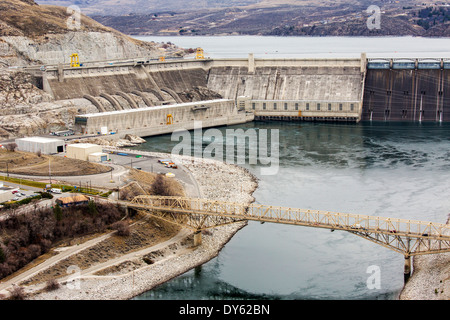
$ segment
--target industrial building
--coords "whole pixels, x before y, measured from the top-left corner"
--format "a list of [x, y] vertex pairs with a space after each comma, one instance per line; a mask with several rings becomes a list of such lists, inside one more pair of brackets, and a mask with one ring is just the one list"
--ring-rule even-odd
[[24, 138], [21, 138], [14, 140], [18, 147], [18, 150], [22, 151], [31, 152], [40, 152], [43, 154], [55, 154], [64, 152], [65, 141], [58, 139], [53, 138], [37, 137], [28, 137]]
[[102, 147], [99, 145], [87, 143], [80, 143], [76, 144], [71, 144], [67, 146], [66, 155], [69, 158], [77, 159], [81, 160], [88, 161], [90, 155], [98, 153], [102, 153]]
[[66, 207], [78, 205], [86, 204], [89, 202], [89, 198], [88, 198], [85, 196], [80, 194], [76, 194], [68, 197], [63, 197], [56, 199], [56, 203], [62, 207]]
[[88, 159], [91, 162], [99, 162], [108, 161], [109, 159], [108, 154], [103, 152], [94, 152], [96, 153], [89, 154]]

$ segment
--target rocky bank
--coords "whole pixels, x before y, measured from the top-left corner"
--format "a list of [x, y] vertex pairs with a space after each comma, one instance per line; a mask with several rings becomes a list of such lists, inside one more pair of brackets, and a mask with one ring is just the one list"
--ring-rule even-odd
[[33, 0], [1, 0], [0, 6], [0, 138], [6, 139], [46, 133], [71, 128], [76, 114], [99, 112], [87, 99], [76, 99], [55, 101], [49, 94], [39, 89], [33, 78], [22, 70], [23, 67], [53, 65], [69, 63], [71, 53], [78, 53], [81, 62], [105, 60], [117, 60], [141, 58], [153, 59], [166, 54], [183, 55], [185, 51], [171, 44], [139, 41], [110, 28], [106, 27], [80, 13], [79, 24], [74, 27], [70, 23], [74, 13], [65, 7], [41, 5], [36, 4]]
[[[57, 291], [43, 292], [32, 297], [30, 299], [47, 300], [54, 300], [58, 299], [69, 300], [107, 300], [130, 299], [146, 291], [214, 258], [237, 231], [246, 225], [245, 221], [212, 229], [202, 235], [202, 245], [193, 250], [180, 250], [180, 254], [173, 254], [150, 265], [142, 265], [138, 257], [131, 259], [128, 264], [142, 266], [137, 269], [120, 274], [105, 274], [81, 278], [79, 288], [64, 284]], [[257, 186], [256, 178], [246, 170], [240, 167], [208, 159], [194, 160], [189, 157], [181, 156], [174, 159], [177, 163], [181, 164], [190, 171], [197, 182], [202, 196], [210, 199], [225, 200], [246, 203], [254, 202], [252, 195]], [[167, 155], [147, 152], [146, 154], [150, 155], [167, 157]]]

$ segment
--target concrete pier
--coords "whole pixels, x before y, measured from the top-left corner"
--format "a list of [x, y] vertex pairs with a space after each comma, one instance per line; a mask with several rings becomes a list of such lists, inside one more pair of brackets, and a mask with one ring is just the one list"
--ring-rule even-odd
[[202, 243], [202, 235], [201, 231], [198, 231], [194, 232], [194, 237], [193, 242], [194, 240], [194, 246], [200, 246]]
[[407, 282], [411, 275], [411, 256], [405, 256], [404, 273], [404, 277], [405, 283]]

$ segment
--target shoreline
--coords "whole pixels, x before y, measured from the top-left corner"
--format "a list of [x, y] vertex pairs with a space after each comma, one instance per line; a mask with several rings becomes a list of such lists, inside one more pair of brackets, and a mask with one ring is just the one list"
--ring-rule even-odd
[[[161, 261], [128, 272], [124, 274], [103, 276], [91, 275], [81, 276], [79, 280], [79, 288], [74, 289], [67, 283], [62, 282], [60, 288], [53, 291], [36, 293], [29, 299], [38, 300], [130, 300], [152, 289], [217, 257], [223, 248], [239, 230], [246, 226], [248, 222], [239, 222], [210, 229], [202, 235], [202, 245], [187, 252], [170, 255]], [[236, 165], [225, 163], [210, 159], [201, 159], [185, 156], [173, 156], [168, 154], [139, 151], [139, 154], [145, 154], [158, 157], [170, 157], [190, 172], [198, 191], [203, 197], [211, 199], [249, 203], [255, 200], [252, 195], [258, 186], [257, 178], [246, 169]], [[179, 242], [175, 246], [182, 251], [186, 249]], [[122, 151], [136, 152], [136, 150], [117, 148]], [[143, 257], [137, 257], [126, 261], [141, 259]]]
[[[450, 300], [450, 253], [441, 253], [437, 254], [418, 256], [413, 257], [413, 272], [410, 278], [403, 287], [397, 299], [398, 300]], [[449, 216], [445, 224], [450, 224], [450, 214]]]
[[[80, 285], [80, 290], [68, 289], [66, 284], [62, 283], [61, 288], [55, 291], [38, 293], [29, 298], [39, 300], [123, 300], [138, 299], [140, 295], [204, 264], [217, 257], [226, 244], [230, 241], [237, 232], [246, 226], [248, 222], [241, 222], [210, 229], [202, 235], [203, 239], [202, 245], [192, 250], [186, 250], [180, 243], [176, 243], [178, 253], [169, 255], [160, 261], [153, 264], [115, 275], [107, 274], [103, 276], [95, 275], [81, 276]], [[182, 169], [188, 172], [193, 180], [199, 197], [223, 200], [239, 201], [249, 203], [254, 202], [253, 192], [258, 188], [258, 179], [245, 168], [233, 164], [229, 164], [210, 159], [202, 159], [185, 156], [173, 156], [169, 154], [119, 148], [110, 148], [132, 153], [136, 153], [165, 158], [170, 157], [178, 163]], [[409, 280], [403, 287], [395, 300], [448, 300], [450, 289], [450, 263], [450, 253], [425, 256], [413, 257], [413, 272]], [[143, 258], [137, 257], [126, 262], [133, 262]]]

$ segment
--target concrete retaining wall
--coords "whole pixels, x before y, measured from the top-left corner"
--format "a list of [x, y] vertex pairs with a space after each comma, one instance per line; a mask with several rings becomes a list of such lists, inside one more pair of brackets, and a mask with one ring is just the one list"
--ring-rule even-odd
[[142, 137], [163, 134], [171, 133], [176, 130], [184, 129], [189, 130], [194, 129], [194, 121], [201, 121], [203, 127], [211, 127], [244, 123], [253, 120], [253, 115], [242, 112], [238, 112], [234, 100], [219, 99], [219, 100], [204, 101], [195, 103], [185, 103], [173, 105], [152, 107], [128, 110], [82, 115], [76, 117], [75, 122], [75, 130], [81, 133], [88, 134], [94, 134], [99, 133], [102, 127], [107, 127], [107, 130], [114, 133], [118, 138], [122, 138], [127, 134], [134, 134]]

